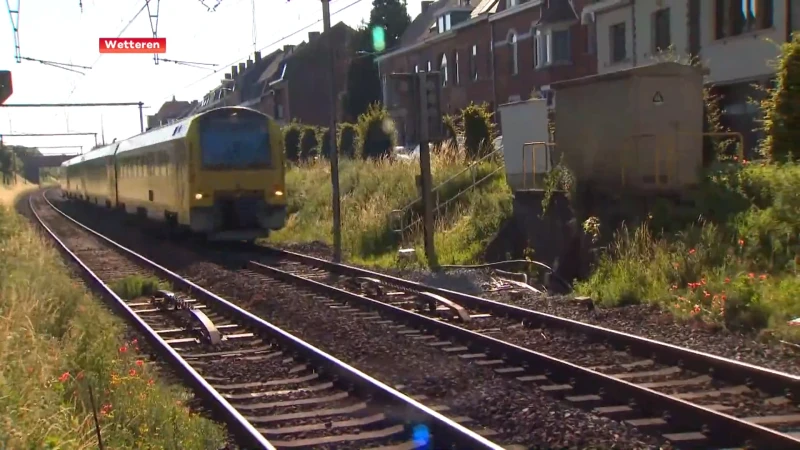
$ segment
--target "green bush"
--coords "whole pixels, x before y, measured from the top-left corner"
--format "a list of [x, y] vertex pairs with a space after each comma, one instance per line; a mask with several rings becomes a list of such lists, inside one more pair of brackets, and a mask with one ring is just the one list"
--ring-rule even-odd
[[298, 162], [300, 158], [300, 143], [301, 139], [302, 125], [294, 121], [283, 127], [284, 143], [286, 158], [292, 162]]
[[378, 103], [369, 106], [368, 111], [359, 117], [357, 125], [360, 147], [358, 154], [365, 159], [370, 158], [375, 159], [390, 155], [397, 141], [396, 131], [392, 120], [387, 110]]
[[489, 110], [486, 104], [477, 105], [472, 103], [461, 111], [461, 121], [464, 133], [465, 145], [468, 157], [474, 159], [478, 159], [493, 151], [492, 142], [495, 136], [494, 124], [492, 118], [492, 114]]
[[344, 157], [354, 158], [357, 146], [357, 125], [350, 123], [343, 123], [338, 125], [337, 145], [339, 150], [339, 154]]
[[321, 157], [328, 158], [330, 155], [330, 137], [329, 128], [325, 127], [318, 127], [316, 134], [316, 138], [318, 142], [319, 154]]
[[300, 145], [300, 160], [305, 161], [311, 159], [319, 153], [319, 142], [317, 136], [317, 128], [312, 126], [305, 126], [302, 130]]
[[457, 141], [459, 124], [459, 119], [458, 115], [447, 114], [443, 118], [444, 127], [445, 131], [445, 140], [441, 143], [444, 145], [457, 145]]
[[777, 84], [775, 88], [770, 90], [766, 99], [762, 101], [762, 107], [764, 114], [764, 129], [766, 136], [761, 150], [772, 160], [777, 161], [797, 160], [799, 149], [797, 141], [800, 128], [800, 111], [797, 107], [800, 102], [800, 35], [794, 34], [791, 42], [783, 44], [777, 72]]

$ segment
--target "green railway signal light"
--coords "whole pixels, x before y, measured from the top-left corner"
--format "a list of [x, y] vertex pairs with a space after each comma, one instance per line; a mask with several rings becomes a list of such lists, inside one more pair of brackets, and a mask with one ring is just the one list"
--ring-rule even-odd
[[381, 52], [386, 49], [385, 33], [385, 29], [381, 26], [374, 26], [372, 29], [372, 38], [373, 50], [377, 52]]

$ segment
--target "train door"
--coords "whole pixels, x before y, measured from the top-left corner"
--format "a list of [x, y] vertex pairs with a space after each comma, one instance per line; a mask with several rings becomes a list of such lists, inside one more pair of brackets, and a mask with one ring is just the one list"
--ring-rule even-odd
[[113, 206], [115, 207], [119, 207], [119, 168], [118, 161], [116, 155], [120, 144], [116, 145], [112, 153], [109, 162], [111, 167], [112, 175], [112, 181], [111, 185]]

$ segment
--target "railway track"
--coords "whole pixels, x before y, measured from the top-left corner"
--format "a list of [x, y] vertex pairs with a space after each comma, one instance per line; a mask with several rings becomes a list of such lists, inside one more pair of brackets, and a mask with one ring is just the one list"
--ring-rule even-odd
[[[290, 334], [80, 224], [57, 209], [42, 193], [30, 195], [28, 205], [32, 214], [65, 255], [79, 265], [87, 282], [120, 310], [143, 335], [162, 358], [166, 360], [225, 423], [239, 442], [247, 448], [279, 449], [288, 448], [341, 449], [366, 448], [388, 450], [415, 449], [424, 441], [432, 449], [503, 449], [496, 444], [437, 412], [437, 405], [427, 406], [385, 385]], [[108, 285], [132, 275], [154, 276], [172, 286], [153, 292], [151, 296], [124, 300], [115, 294]]]
[[800, 448], [800, 377], [763, 368], [603, 328], [460, 293], [436, 288], [382, 274], [277, 249], [266, 249], [267, 258], [262, 262], [250, 260], [246, 267], [254, 276], [267, 277], [275, 282], [295, 284], [320, 295], [320, 305], [356, 317], [377, 313], [384, 319], [397, 323], [397, 333], [410, 336], [422, 345], [438, 348], [443, 352], [514, 378], [578, 406], [658, 435], [680, 448]]

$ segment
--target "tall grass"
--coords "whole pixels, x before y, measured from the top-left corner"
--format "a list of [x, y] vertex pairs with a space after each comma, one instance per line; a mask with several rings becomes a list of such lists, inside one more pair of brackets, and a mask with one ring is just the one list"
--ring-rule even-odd
[[[696, 199], [696, 207], [680, 215], [667, 209], [655, 214], [651, 222], [634, 230], [623, 228], [616, 233], [615, 239], [589, 279], [577, 285], [578, 290], [608, 304], [651, 302], [661, 304], [681, 315], [711, 322], [730, 328], [764, 330], [792, 339], [800, 338], [797, 327], [787, 327], [787, 321], [800, 316], [800, 279], [797, 274], [800, 261], [800, 173], [800, 164], [754, 164], [745, 162], [723, 167], [709, 174]], [[675, 231], [652, 230], [652, 223], [669, 223]]]
[[[393, 160], [385, 158], [376, 160], [344, 159], [340, 162], [340, 177], [343, 247], [351, 261], [382, 266], [395, 264], [396, 252], [401, 243], [397, 234], [393, 232], [389, 214], [392, 210], [403, 208], [419, 196], [414, 177], [419, 174], [419, 161]], [[499, 225], [511, 212], [511, 193], [505, 181], [503, 169], [499, 171], [476, 189], [469, 191], [440, 211], [435, 236], [441, 263], [469, 263], [479, 258], [487, 241], [493, 236]], [[325, 159], [298, 164], [287, 171], [287, 186], [290, 216], [286, 227], [269, 238], [274, 242], [332, 242], [332, 221], [330, 173], [329, 163]], [[432, 157], [432, 170], [435, 186], [468, 167], [463, 150], [450, 147], [437, 150]], [[439, 193], [440, 203], [452, 197], [472, 183], [472, 175], [468, 171], [450, 182]], [[478, 180], [500, 167], [497, 162], [483, 162], [473, 169]], [[409, 237], [412, 243], [419, 242], [419, 233], [411, 233]]]
[[89, 397], [89, 387], [93, 390], [105, 448], [122, 449], [218, 449], [224, 444], [224, 431], [219, 426], [188, 411], [183, 403], [191, 397], [186, 391], [160, 383], [155, 372], [139, 358], [137, 342], [126, 342], [121, 338], [124, 331], [122, 324], [70, 277], [57, 255], [23, 220], [5, 208], [0, 207], [0, 409], [0, 448], [17, 449], [98, 449]]

